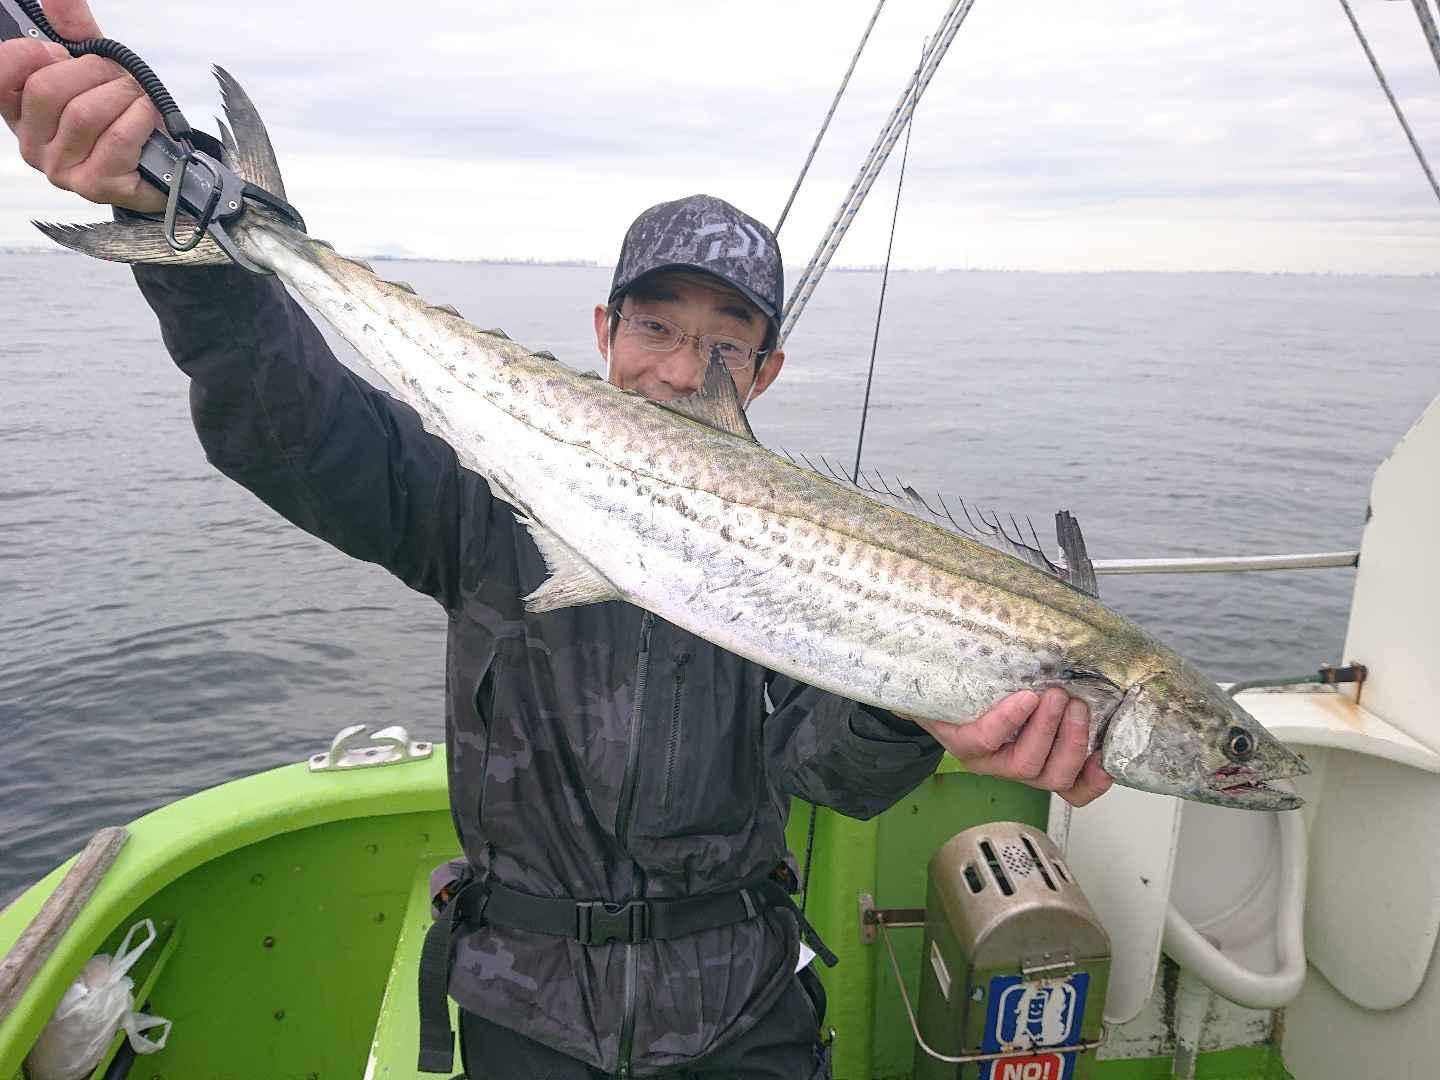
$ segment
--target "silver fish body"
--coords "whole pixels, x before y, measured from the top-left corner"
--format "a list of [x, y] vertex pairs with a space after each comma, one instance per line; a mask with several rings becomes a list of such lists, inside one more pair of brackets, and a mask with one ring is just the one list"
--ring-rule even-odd
[[[328, 321], [457, 454], [463, 464], [483, 476], [531, 528], [553, 574], [527, 601], [534, 610], [622, 598], [768, 668], [866, 704], [955, 723], [972, 721], [1010, 691], [1060, 686], [1091, 704], [1091, 746], [1103, 746], [1103, 766], [1123, 785], [1224, 805], [1278, 810], [1300, 805], [1298, 797], [1264, 782], [1307, 772], [1305, 765], [1197, 669], [1137, 626], [1081, 591], [997, 550], [889, 506], [782, 459], [753, 442], [564, 366], [434, 306], [256, 208], [246, 213], [232, 234], [246, 256], [277, 273]], [[135, 261], [165, 261], [161, 250], [97, 230], [46, 229], [77, 250]], [[241, 90], [227, 90], [227, 109], [242, 145], [264, 135]], [[717, 363], [703, 392], [738, 410], [729, 377]]]

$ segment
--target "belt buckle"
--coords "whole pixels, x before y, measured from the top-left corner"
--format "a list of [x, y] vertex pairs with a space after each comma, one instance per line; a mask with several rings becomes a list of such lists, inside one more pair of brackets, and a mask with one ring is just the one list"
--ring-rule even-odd
[[619, 904], [597, 901], [576, 902], [576, 940], [583, 945], [602, 945], [615, 940], [632, 945], [648, 940], [650, 930], [649, 905], [647, 901], [640, 900]]

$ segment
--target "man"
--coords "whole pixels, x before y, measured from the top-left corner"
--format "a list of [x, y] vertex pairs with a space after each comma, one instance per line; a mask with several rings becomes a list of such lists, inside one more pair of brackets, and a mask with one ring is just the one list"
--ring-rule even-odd
[[[651, 1074], [798, 1079], [828, 1076], [816, 982], [794, 974], [800, 934], [793, 908], [775, 899], [774, 875], [785, 877], [784, 807], [792, 794], [862, 818], [884, 810], [933, 771], [943, 746], [976, 771], [1019, 779], [1085, 804], [1110, 784], [1086, 749], [1086, 709], [1060, 691], [1017, 693], [961, 728], [860, 706], [760, 668], [628, 604], [612, 602], [531, 615], [520, 600], [545, 578], [544, 560], [513, 514], [411, 411], [347, 372], [275, 278], [256, 278], [237, 268], [136, 268], [137, 282], [159, 317], [167, 349], [191, 379], [192, 415], [209, 460], [293, 522], [354, 556], [378, 563], [442, 604], [449, 618], [447, 727], [453, 817], [475, 885], [456, 944], [448, 988], [462, 1007], [462, 1054], [471, 1080]], [[783, 283], [775, 239], [761, 223], [706, 195], [648, 209], [626, 235], [609, 298], [594, 309], [597, 345], [613, 384], [668, 402], [700, 387], [709, 357], [723, 358], [743, 400], [765, 393], [786, 362], [774, 345]], [[18, 137], [22, 156], [58, 186], [133, 212], [156, 213], [164, 200], [134, 172], [140, 146], [158, 119], [139, 88], [105, 61], [23, 39], [0, 46], [0, 112]], [[100, 34], [82, 0], [52, 0], [47, 9], [56, 30], [74, 40]]]

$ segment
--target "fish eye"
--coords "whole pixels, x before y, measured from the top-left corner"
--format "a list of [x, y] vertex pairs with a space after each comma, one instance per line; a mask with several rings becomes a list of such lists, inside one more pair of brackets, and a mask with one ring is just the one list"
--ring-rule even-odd
[[1225, 747], [1225, 755], [1233, 761], [1242, 761], [1251, 756], [1254, 750], [1254, 740], [1252, 736], [1242, 729], [1235, 727], [1230, 729]]

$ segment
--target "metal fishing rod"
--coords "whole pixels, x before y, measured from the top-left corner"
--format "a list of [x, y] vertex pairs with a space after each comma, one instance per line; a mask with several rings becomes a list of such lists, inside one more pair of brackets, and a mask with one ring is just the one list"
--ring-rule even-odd
[[784, 208], [773, 230], [777, 237], [786, 220], [800, 188], [836, 110], [886, 0], [879, 0], [875, 8], [823, 121], [793, 186]]
[[893, 148], [975, 0], [953, 0], [942, 19], [920, 66], [906, 86], [839, 209], [793, 290], [782, 316], [782, 324], [777, 347], [782, 347], [808, 301]]

